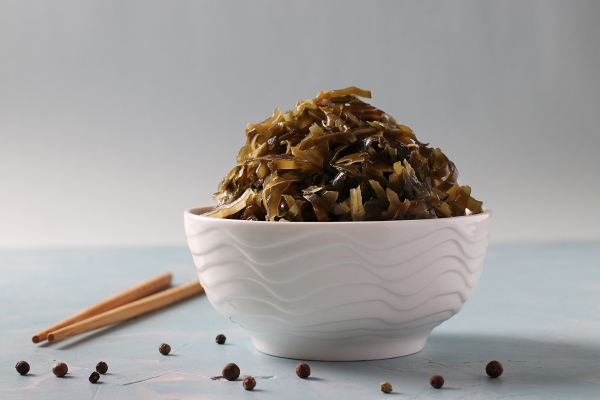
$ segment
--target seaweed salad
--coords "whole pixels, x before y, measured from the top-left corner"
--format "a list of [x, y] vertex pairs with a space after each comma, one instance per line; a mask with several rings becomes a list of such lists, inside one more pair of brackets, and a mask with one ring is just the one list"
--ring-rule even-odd
[[249, 123], [246, 129], [246, 143], [237, 154], [237, 164], [220, 183], [213, 197], [219, 203], [214, 209], [204, 215], [212, 217], [262, 221], [318, 222], [426, 219], [461, 216], [482, 212], [482, 202], [471, 197], [471, 187], [458, 185], [458, 170], [439, 148], [433, 148], [419, 141], [409, 127], [397, 123], [393, 117], [359, 98], [371, 98], [371, 92], [354, 87], [339, 90], [323, 91], [315, 98], [298, 102], [295, 108], [285, 113], [276, 108], [271, 117], [259, 123]]

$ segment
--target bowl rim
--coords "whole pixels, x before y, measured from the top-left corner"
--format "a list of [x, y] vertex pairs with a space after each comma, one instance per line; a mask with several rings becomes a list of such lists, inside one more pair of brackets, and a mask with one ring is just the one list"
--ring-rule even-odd
[[[491, 209], [484, 208], [482, 213], [461, 216], [440, 218], [424, 219], [400, 220], [365, 221], [337, 221], [319, 222], [301, 221], [303, 222], [290, 221], [289, 223], [294, 226], [342, 226], [350, 224], [353, 226], [357, 224], [382, 224], [413, 223], [422, 223], [434, 221], [443, 221], [445, 222], [466, 219], [478, 219], [483, 217], [487, 218], [492, 217], [493, 214]], [[257, 221], [237, 219], [219, 218], [208, 217], [198, 213], [201, 209], [205, 213], [216, 206], [212, 205], [210, 206], [203, 206], [190, 208], [184, 211], [184, 218], [190, 218], [194, 220], [215, 222], [220, 220], [223, 223], [251, 223], [249, 224], [273, 225], [273, 221]]]

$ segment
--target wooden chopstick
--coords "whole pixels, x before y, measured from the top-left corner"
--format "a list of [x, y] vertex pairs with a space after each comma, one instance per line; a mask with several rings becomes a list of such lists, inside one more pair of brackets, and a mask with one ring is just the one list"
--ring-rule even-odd
[[47, 339], [49, 333], [102, 313], [146, 296], [168, 287], [171, 282], [173, 276], [169, 273], [163, 273], [116, 294], [77, 313], [43, 330], [32, 337], [33, 343], [38, 343]]
[[202, 293], [204, 290], [197, 280], [193, 282], [169, 289], [113, 309], [55, 331], [48, 334], [48, 341], [53, 342], [119, 322], [124, 321], [185, 299], [192, 296]]

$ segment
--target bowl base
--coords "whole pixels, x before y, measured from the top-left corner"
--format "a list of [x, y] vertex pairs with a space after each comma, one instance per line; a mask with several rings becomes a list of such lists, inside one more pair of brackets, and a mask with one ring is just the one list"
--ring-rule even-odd
[[321, 340], [277, 334], [273, 335], [252, 335], [252, 340], [256, 349], [265, 354], [279, 357], [306, 360], [323, 361], [357, 361], [393, 358], [413, 354], [422, 350], [431, 332], [427, 330], [410, 336], [398, 338], [389, 338], [377, 336], [363, 336], [353, 339]]

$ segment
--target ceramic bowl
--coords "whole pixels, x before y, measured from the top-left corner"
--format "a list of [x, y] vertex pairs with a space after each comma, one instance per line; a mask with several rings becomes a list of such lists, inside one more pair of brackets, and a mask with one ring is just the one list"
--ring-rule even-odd
[[468, 216], [426, 220], [361, 222], [267, 222], [221, 219], [202, 216], [210, 207], [187, 210], [184, 214], [185, 228], [189, 246], [203, 287], [210, 302], [222, 314], [245, 329], [250, 335], [257, 350], [267, 354], [295, 359], [341, 361], [391, 358], [415, 353], [423, 348], [432, 329], [457, 313], [473, 292], [480, 276], [489, 240], [492, 217], [491, 211]]

